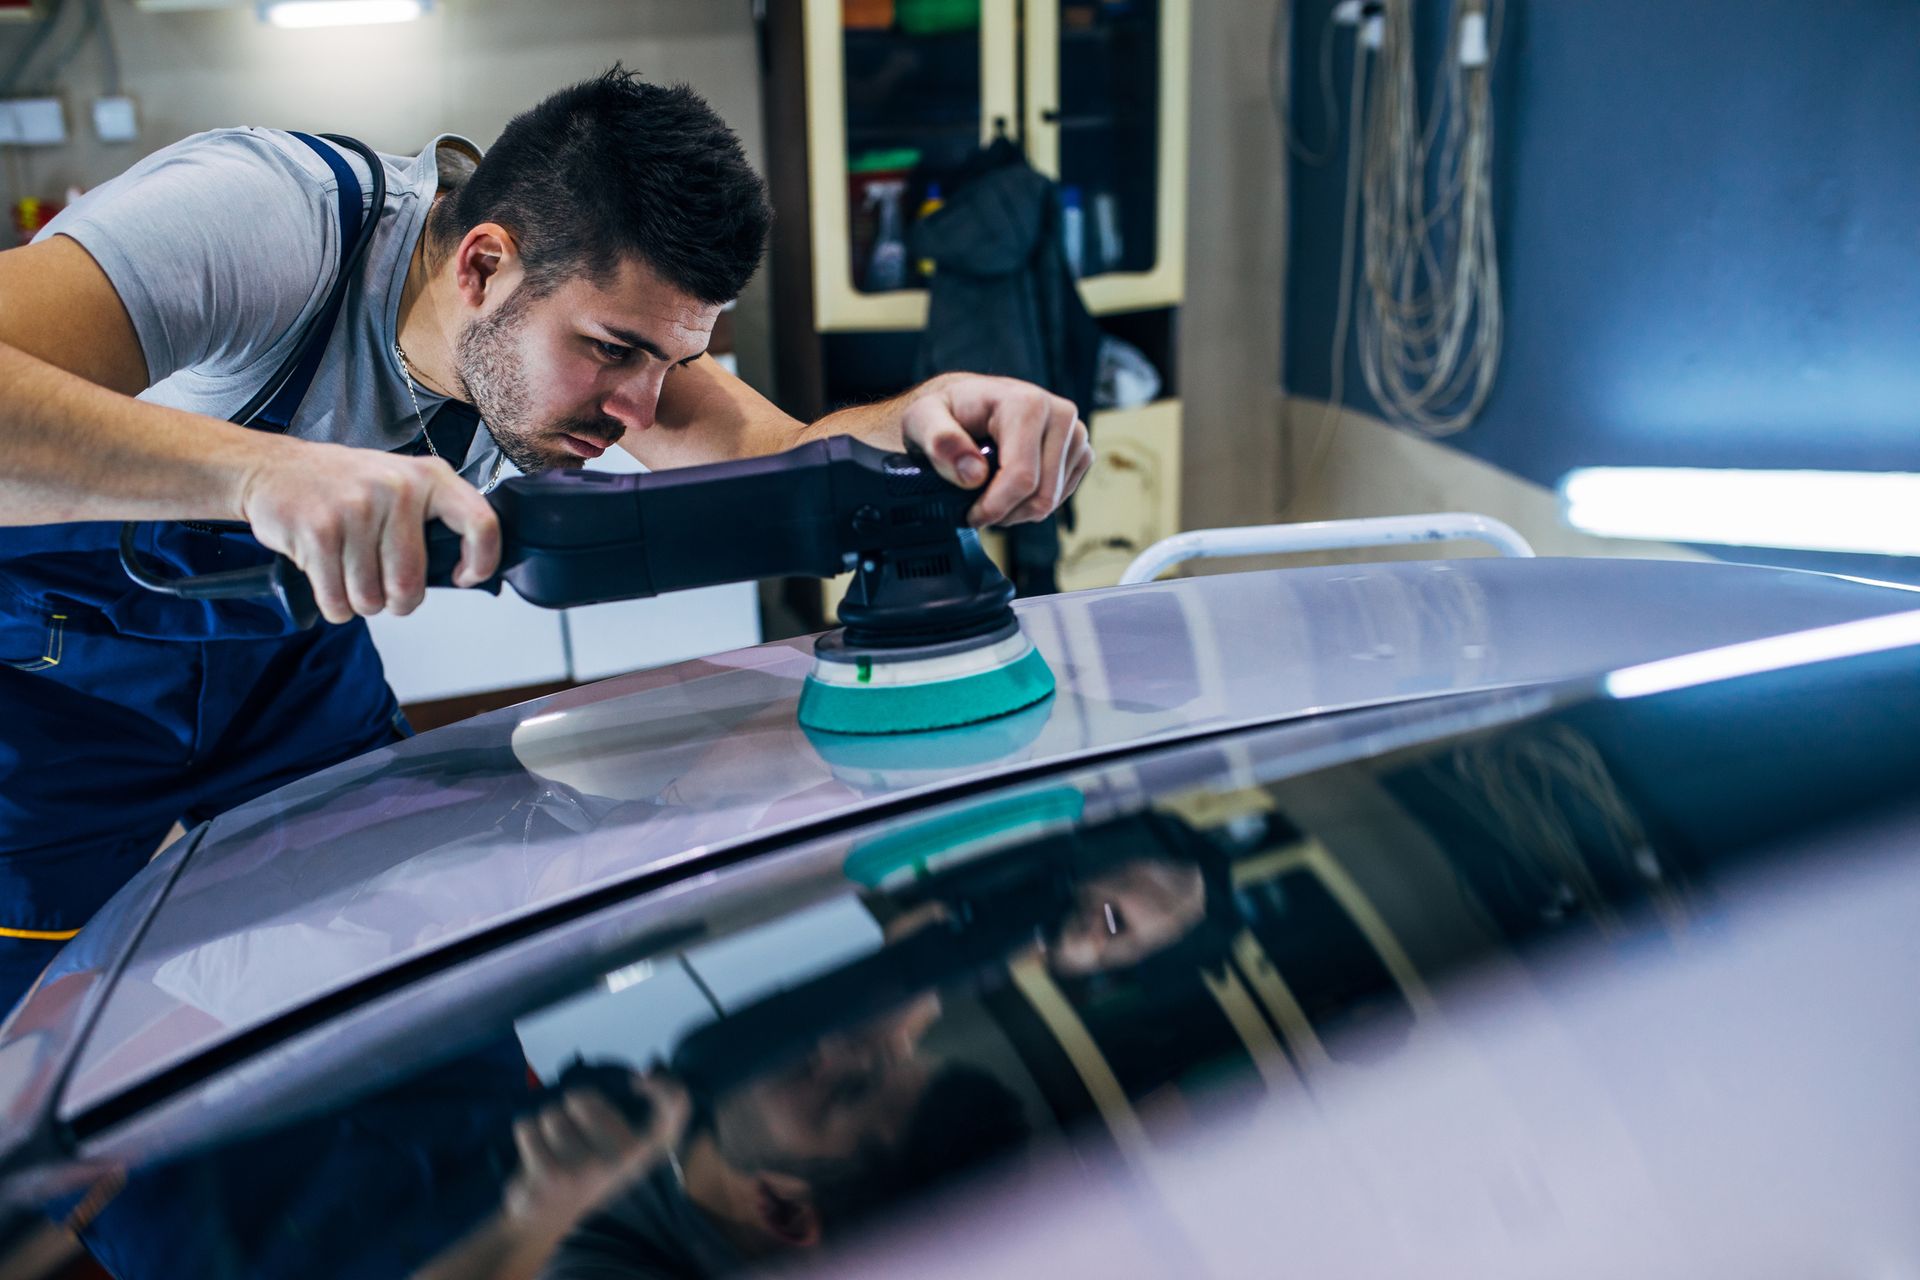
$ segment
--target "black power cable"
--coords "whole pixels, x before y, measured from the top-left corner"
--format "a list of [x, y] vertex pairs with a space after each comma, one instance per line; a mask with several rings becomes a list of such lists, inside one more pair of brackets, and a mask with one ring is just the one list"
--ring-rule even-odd
[[[269, 564], [188, 578], [171, 578], [139, 553], [134, 543], [140, 524], [126, 521], [121, 528], [119, 547], [120, 564], [131, 580], [145, 589], [178, 598], [204, 600], [272, 596], [298, 625], [310, 625], [317, 613], [308, 583], [284, 557], [277, 557]], [[368, 167], [372, 197], [353, 244], [344, 254], [329, 296], [302, 328], [299, 338], [277, 371], [230, 420], [248, 426], [296, 373], [320, 325], [337, 316], [345, 292], [359, 273], [377, 231], [386, 196], [385, 167], [376, 153], [358, 140], [335, 134], [320, 134], [324, 140], [360, 156]], [[246, 526], [227, 522], [219, 527], [238, 530]]]

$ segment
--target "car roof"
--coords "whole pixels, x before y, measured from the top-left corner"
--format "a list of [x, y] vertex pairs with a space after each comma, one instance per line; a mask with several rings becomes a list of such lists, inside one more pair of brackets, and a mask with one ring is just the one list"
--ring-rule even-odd
[[[74, 1061], [59, 1109], [68, 1116], [320, 997], [505, 922], [639, 876], [692, 875], [728, 852], [1032, 771], [1210, 733], [1377, 704], [1592, 675], [1639, 661], [1907, 608], [1911, 594], [1822, 575], [1734, 565], [1656, 561], [1487, 559], [1304, 569], [1207, 577], [1019, 602], [1022, 624], [1058, 676], [1059, 693], [1037, 708], [967, 729], [897, 738], [807, 736], [793, 716], [812, 641], [783, 642], [621, 677], [455, 725], [325, 771], [223, 815], [200, 833], [190, 852], [147, 874], [173, 881], [154, 912], [109, 912], [109, 927], [78, 947], [98, 1018]], [[42, 1055], [66, 1052], [76, 1021], [42, 1008]]]
[[[1457, 1048], [1475, 990], [1527, 1026], [1517, 1071], [1568, 1021], [1542, 983], [1574, 951], [1615, 1015], [1572, 1047], [1573, 1080], [1618, 1079], [1622, 1047], [1643, 1051], [1629, 1078], [1673, 1073], [1647, 1037], [1638, 973], [1657, 966], [1684, 980], [1755, 926], [1788, 920], [1793, 937], [1748, 948], [1717, 993], [1677, 998], [1659, 1021], [1776, 1045], [1781, 991], [1843, 1017], [1827, 1059], [1851, 1088], [1883, 1053], [1843, 1053], [1900, 1035], [1900, 1002], [1835, 990], [1833, 973], [1898, 971], [1910, 873], [1893, 906], [1848, 871], [1911, 858], [1920, 611], [1612, 674], [1603, 680], [1420, 700], [1215, 735], [875, 815], [653, 892], [608, 896], [563, 926], [551, 920], [390, 986], [370, 981], [338, 1017], [290, 1017], [265, 1046], [208, 1055], [162, 1089], [139, 1089], [74, 1122], [78, 1150], [15, 1202], [41, 1204], [87, 1186], [113, 1200], [89, 1246], [150, 1251], [154, 1224], [194, 1220], [209, 1240], [248, 1272], [291, 1202], [327, 1274], [426, 1234], [453, 1235], [498, 1197], [449, 1195], [437, 1171], [486, 1164], [482, 1183], [503, 1185], [514, 1165], [472, 1159], [504, 1142], [506, 1118], [582, 1059], [609, 1065], [663, 1062], [700, 1097], [721, 1098], [831, 1042], [836, 1070], [864, 1071], [848, 1037], [882, 1009], [942, 1007], [930, 1059], [986, 1071], [1002, 1089], [941, 1096], [941, 1111], [977, 1128], [1012, 1091], [1042, 1156], [1066, 1138], [1096, 1184], [1125, 1164], [1149, 1177], [1192, 1138], [1185, 1116], [1327, 1118], [1319, 1149], [1338, 1165], [1367, 1149], [1356, 1086], [1383, 1085], [1396, 1131], [1454, 1126], [1461, 1102], [1496, 1102], [1501, 1091], [1460, 1096]], [[1075, 974], [1049, 921], [1119, 899], [1130, 932], [1155, 928], [1136, 876], [1146, 866], [1164, 889], [1198, 877], [1201, 912], [1138, 959]], [[1753, 1108], [1764, 1143], [1772, 1099], [1806, 1089], [1807, 1056], [1740, 1049], [1712, 1066]], [[1826, 929], [1830, 966], [1806, 969], [1808, 886], [1870, 907], [1880, 941], [1863, 957], [1853, 924]], [[1520, 1114], [1496, 1107], [1495, 1161], [1560, 1134], [1548, 1087]], [[1030, 1203], [1028, 1245], [1043, 1251], [1071, 1237], [1072, 1208], [1049, 1191]], [[1293, 1166], [1254, 1145], [1223, 1152], [1222, 1165], [1261, 1180]], [[1728, 909], [1756, 871], [1785, 887], [1758, 915]], [[1700, 1081], [1685, 1070], [1675, 1102], [1695, 1119]], [[938, 931], [896, 928], [938, 904]], [[1899, 1094], [1880, 1072], [1876, 1106]], [[1757, 982], [1753, 964], [1791, 955]], [[1791, 1204], [1769, 1183], [1756, 1203]], [[1582, 1104], [1610, 1117], [1604, 1089]]]

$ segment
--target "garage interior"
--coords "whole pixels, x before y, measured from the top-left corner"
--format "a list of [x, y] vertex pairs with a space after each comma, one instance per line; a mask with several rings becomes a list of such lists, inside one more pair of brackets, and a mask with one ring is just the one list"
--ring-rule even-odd
[[[0, 249], [163, 147], [247, 125], [345, 136], [411, 158], [443, 133], [489, 145], [525, 107], [614, 66], [686, 84], [737, 134], [775, 212], [766, 258], [708, 349], [730, 373], [801, 424], [977, 369], [944, 354], [1021, 323], [1086, 421], [1096, 458], [1067, 512], [980, 532], [1028, 606], [915, 646], [907, 694], [877, 730], [860, 704], [876, 667], [855, 631], [889, 548], [846, 552], [840, 577], [770, 577], [543, 608], [517, 591], [433, 590], [409, 616], [366, 619], [406, 723], [121, 860], [131, 889], [75, 921], [0, 920], [0, 939], [65, 944], [0, 1028], [0, 1184], [179, 1092], [264, 1148], [324, 1096], [328, 1054], [362, 1034], [369, 1091], [489, 1020], [505, 1049], [495, 1140], [594, 1060], [622, 1081], [844, 1055], [903, 1008], [944, 1053], [1017, 1082], [1012, 1104], [1036, 1128], [1076, 1113], [1154, 1180], [1198, 1203], [1220, 1183], [1206, 1159], [1171, 1162], [1222, 1080], [1247, 1094], [1299, 1100], [1304, 1127], [1384, 1066], [1365, 1210], [1324, 1216], [1330, 1275], [1419, 1232], [1383, 1227], [1374, 1202], [1539, 1240], [1667, 1248], [1640, 1224], [1685, 1208], [1580, 1196], [1527, 1160], [1724, 1199], [1713, 1227], [1777, 1258], [1840, 1237], [1857, 1260], [1876, 1238], [1849, 1225], [1857, 1185], [1910, 1244], [1913, 875], [1850, 900], [1740, 897], [1752, 849], [1769, 857], [1833, 823], [1854, 870], [1912, 846], [1912, 668], [1920, 623], [1920, 9], [1912, 0], [0, 0]], [[1548, 964], [1591, 955], [1602, 978], [1669, 962], [1697, 994], [1595, 999], [1579, 1038], [1514, 1033], [1510, 1076], [1454, 1074], [1467, 1005], [1518, 1006], [1560, 1034]], [[36, 1271], [0, 1196], [0, 1276], [135, 1274], [87, 1231], [158, 1187], [109, 1159], [35, 1203], [59, 1236]], [[1258, 1231], [1323, 1216], [1312, 1190], [1338, 1165], [1293, 1129], [1238, 1134], [1232, 1216]], [[934, 220], [996, 177], [1032, 170], [1040, 202], [959, 240]], [[1023, 293], [988, 315], [954, 263], [1018, 242]], [[933, 522], [964, 558], [952, 492], [893, 508], [841, 501], [849, 527]], [[1060, 922], [1120, 951], [1129, 929], [1167, 928], [1142, 958], [1069, 963]], [[0, 648], [0, 695], [58, 666], [60, 634], [20, 654]], [[1213, 1040], [1135, 997], [1174, 973]], [[918, 1040], [860, 1050], [848, 1090], [916, 1058]], [[159, 1213], [186, 1274], [225, 1244]], [[403, 1181], [415, 1153], [373, 1121], [375, 1163]], [[623, 483], [645, 468], [610, 448], [585, 463]], [[42, 1071], [37, 1053], [72, 1039], [96, 1057]], [[952, 713], [954, 673], [987, 677], [980, 701]], [[1152, 1274], [1099, 1226], [1114, 1274]], [[286, 1230], [309, 1267], [338, 1240]]]
[[[1052, 5], [887, 3], [441, 0], [411, 22], [289, 29], [264, 19], [272, 7], [215, 0], [15, 0], [0, 11], [8, 71], [0, 185], [20, 232], [143, 154], [203, 129], [241, 122], [338, 131], [402, 153], [441, 131], [490, 140], [519, 106], [617, 59], [651, 77], [686, 81], [711, 101], [772, 180], [779, 220], [772, 260], [719, 326], [714, 345], [749, 383], [798, 417], [911, 386], [924, 279], [890, 292], [865, 283], [881, 203], [905, 220], [927, 196], [924, 172], [989, 127], [954, 94], [1004, 95], [1042, 171], [1077, 165], [1075, 239], [1139, 260], [1083, 268], [1082, 291], [1103, 328], [1153, 365], [1151, 401], [1092, 424], [1099, 456], [1060, 554], [1062, 587], [1107, 586], [1145, 545], [1180, 530], [1463, 510], [1505, 521], [1543, 554], [1737, 558], [1914, 581], [1911, 562], [1890, 554], [1726, 547], [1707, 517], [1623, 540], [1569, 527], [1555, 485], [1575, 468], [1603, 466], [1879, 472], [1914, 469], [1919, 170], [1905, 132], [1876, 124], [1910, 115], [1920, 18], [1908, 5], [1857, 3], [1841, 15], [1804, 4], [1415, 4], [1404, 6], [1229, 0], [1081, 0]], [[437, 591], [415, 617], [374, 621], [395, 687], [419, 728], [608, 675], [819, 628], [832, 601], [768, 583], [550, 614], [515, 601]], [[1469, 380], [1437, 419], [1380, 400], [1378, 366], [1397, 338], [1381, 332], [1378, 281], [1398, 269], [1381, 202], [1395, 144], [1353, 124], [1356, 103], [1367, 120], [1409, 113], [1413, 133], [1461, 130], [1475, 156], [1428, 158], [1471, 189], [1422, 204], [1451, 274], [1483, 239], [1494, 269], [1468, 301], [1454, 362]], [[1107, 125], [1058, 113], [1060, 69]], [[925, 58], [902, 97], [894, 58]], [[1428, 102], [1443, 66], [1460, 95]], [[817, 139], [838, 126], [850, 141], [833, 154]], [[819, 226], [823, 212], [852, 226], [851, 240]], [[1474, 66], [1442, 54], [1477, 39]], [[1397, 554], [1476, 554], [1456, 544]]]

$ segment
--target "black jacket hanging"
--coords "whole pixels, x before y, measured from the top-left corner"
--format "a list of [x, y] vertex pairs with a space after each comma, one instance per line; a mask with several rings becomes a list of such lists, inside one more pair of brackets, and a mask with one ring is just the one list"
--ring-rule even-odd
[[[1074, 401], [1083, 420], [1091, 420], [1101, 334], [1082, 302], [1062, 245], [1060, 204], [1056, 185], [1027, 165], [1009, 145], [997, 145], [981, 155], [986, 166], [956, 190], [945, 205], [914, 228], [914, 257], [931, 261], [930, 312], [918, 359], [920, 377], [959, 371], [1021, 378]], [[1059, 543], [1055, 518], [1008, 529], [1013, 581], [1022, 596], [1054, 592]]]

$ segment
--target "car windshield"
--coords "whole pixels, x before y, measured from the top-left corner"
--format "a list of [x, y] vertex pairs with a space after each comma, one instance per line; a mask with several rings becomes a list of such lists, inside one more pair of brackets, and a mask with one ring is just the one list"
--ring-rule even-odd
[[[678, 932], [650, 929], [553, 997], [391, 1055], [344, 1056], [336, 1079], [266, 1129], [98, 1174], [41, 1200], [42, 1243], [77, 1238], [117, 1276], [703, 1277], [860, 1248], [880, 1224], [909, 1233], [921, 1207], [1011, 1177], [1040, 1205], [1078, 1185], [1145, 1184], [1196, 1123], [1262, 1108], [1330, 1115], [1350, 1084], [1437, 1043], [1473, 1057], [1448, 1008], [1465, 975], [1502, 974], [1533, 1001], [1552, 998], [1546, 968], [1571, 952], [1590, 971], [1694, 954], [1713, 943], [1724, 892], [1772, 853], [1820, 848], [1865, 819], [1905, 813], [1920, 780], [1911, 727], [1920, 720], [1913, 656], [1901, 653], [1634, 698], [1465, 700], [1441, 719], [1387, 709], [1316, 758], [1293, 730], [1250, 733], [1002, 789], [822, 839], [682, 895]], [[1446, 1087], [1491, 1087], [1466, 1069]]]

